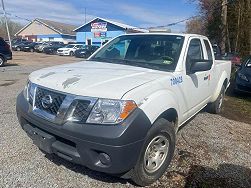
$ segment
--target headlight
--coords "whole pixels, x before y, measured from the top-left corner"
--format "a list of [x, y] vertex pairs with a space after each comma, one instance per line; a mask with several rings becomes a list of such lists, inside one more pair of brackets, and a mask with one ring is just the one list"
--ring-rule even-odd
[[129, 116], [129, 115], [137, 106], [134, 101], [128, 100], [121, 100], [103, 99], [99, 99], [94, 106], [86, 122], [86, 123], [103, 124], [111, 124], [118, 123], [122, 121]]
[[248, 82], [249, 81], [247, 77], [243, 74], [242, 73], [238, 73], [239, 79], [240, 77], [243, 81], [244, 80]]
[[35, 85], [28, 80], [26, 85], [24, 89], [24, 95], [27, 100], [28, 101], [32, 102], [33, 100], [35, 88]]

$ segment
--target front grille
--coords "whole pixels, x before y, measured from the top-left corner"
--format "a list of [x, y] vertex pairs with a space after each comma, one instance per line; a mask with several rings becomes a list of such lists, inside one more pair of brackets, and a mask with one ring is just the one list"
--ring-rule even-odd
[[[35, 107], [41, 110], [45, 111], [50, 114], [55, 115], [57, 114], [60, 107], [66, 96], [66, 95], [52, 91], [38, 87], [37, 87], [35, 99]], [[52, 103], [50, 105], [45, 108], [42, 104], [42, 99], [47, 96], [50, 96], [52, 99]]]
[[91, 101], [85, 100], [79, 100], [77, 103], [77, 104], [73, 113], [72, 118], [76, 121], [81, 122], [85, 122], [87, 120], [89, 113], [88, 106], [89, 108], [90, 102]]

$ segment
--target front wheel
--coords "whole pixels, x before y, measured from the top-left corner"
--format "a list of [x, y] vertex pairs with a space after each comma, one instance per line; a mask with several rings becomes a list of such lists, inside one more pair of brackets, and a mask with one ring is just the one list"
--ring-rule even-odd
[[208, 112], [215, 114], [219, 114], [222, 110], [223, 103], [225, 94], [225, 86], [222, 86], [220, 93], [217, 98], [216, 101], [215, 101], [212, 103], [208, 104]]
[[146, 140], [141, 151], [140, 156], [137, 163], [132, 171], [132, 180], [137, 184], [141, 186], [145, 186], [151, 184], [162, 176], [165, 172], [170, 163], [174, 153], [175, 147], [175, 131], [173, 125], [168, 121], [162, 118], [157, 120], [149, 131], [147, 135]]
[[0, 58], [0, 67], [3, 67], [5, 63], [5, 61], [3, 57], [1, 55]]

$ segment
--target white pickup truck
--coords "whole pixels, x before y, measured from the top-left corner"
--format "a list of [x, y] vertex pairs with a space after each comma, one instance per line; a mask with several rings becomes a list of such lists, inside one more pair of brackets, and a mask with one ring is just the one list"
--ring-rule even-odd
[[176, 134], [180, 126], [186, 122], [207, 105], [210, 112], [218, 114], [221, 110], [224, 94], [229, 84], [231, 68], [231, 63], [226, 61], [215, 61], [211, 44], [206, 37], [192, 34], [171, 34], [150, 33], [146, 34], [133, 34], [120, 36], [112, 40], [96, 52], [86, 61], [47, 68], [30, 73], [27, 85], [22, 93], [17, 97], [17, 114], [22, 127], [38, 147], [48, 153], [55, 154], [65, 159], [88, 167], [94, 170], [120, 176], [124, 178], [130, 178], [139, 185], [144, 186], [150, 184], [159, 178], [165, 172], [171, 161], [175, 150]]

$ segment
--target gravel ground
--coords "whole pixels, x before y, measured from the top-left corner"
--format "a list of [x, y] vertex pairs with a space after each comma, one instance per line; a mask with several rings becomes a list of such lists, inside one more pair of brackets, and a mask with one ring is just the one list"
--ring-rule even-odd
[[[63, 63], [70, 63], [80, 60], [70, 57], [47, 56], [42, 54], [20, 53], [14, 53], [14, 60], [12, 60], [10, 65], [0, 69], [0, 126], [0, 187], [39, 187], [43, 188], [52, 187], [69, 187], [73, 188], [82, 187], [135, 187], [132, 182], [113, 177], [93, 171], [81, 166], [73, 164], [53, 155], [47, 155], [40, 151], [32, 142], [20, 127], [17, 120], [15, 110], [15, 102], [17, 94], [21, 91], [26, 81], [28, 74], [32, 71], [40, 68]], [[226, 187], [230, 188], [247, 187], [251, 187], [251, 124], [247, 124], [227, 119], [218, 115], [212, 115], [205, 112], [201, 112], [192, 120], [180, 129], [177, 136], [177, 145], [174, 158], [170, 167], [164, 176], [150, 187], [217, 187]]]

